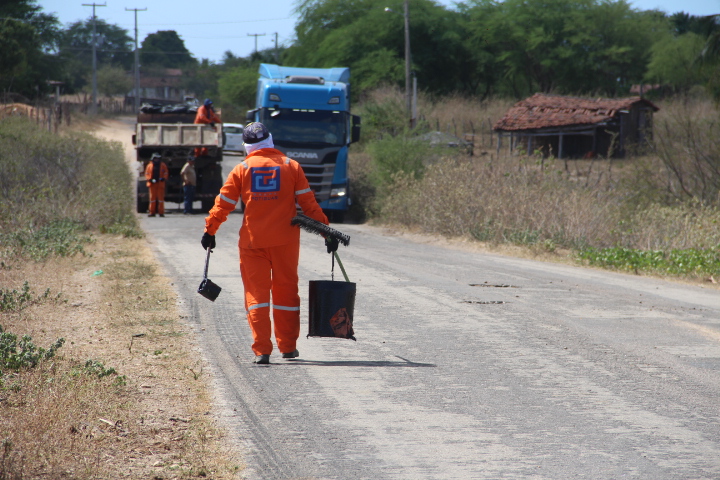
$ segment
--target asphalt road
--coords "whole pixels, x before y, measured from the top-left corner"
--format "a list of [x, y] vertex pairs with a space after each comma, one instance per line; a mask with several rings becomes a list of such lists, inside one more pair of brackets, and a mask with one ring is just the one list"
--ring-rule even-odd
[[[481, 253], [426, 242], [363, 225], [334, 225], [352, 238], [339, 252], [351, 281], [358, 285], [354, 319], [357, 340], [307, 338], [308, 280], [330, 280], [331, 261], [319, 237], [303, 232], [299, 273], [303, 328], [297, 361], [282, 360], [276, 352], [269, 366], [252, 365], [251, 338], [244, 314], [236, 244], [242, 215], [234, 212], [219, 230], [208, 276], [224, 289], [214, 304], [196, 293], [205, 260], [200, 243], [205, 215], [183, 216], [172, 205], [166, 218], [144, 218], [140, 221], [162, 264], [175, 283], [215, 379], [223, 419], [246, 453], [246, 479], [416, 480], [421, 479], [720, 479], [720, 292], [716, 289], [682, 285], [653, 279]], [[226, 169], [237, 161], [226, 158]], [[335, 280], [343, 279], [336, 265]]]

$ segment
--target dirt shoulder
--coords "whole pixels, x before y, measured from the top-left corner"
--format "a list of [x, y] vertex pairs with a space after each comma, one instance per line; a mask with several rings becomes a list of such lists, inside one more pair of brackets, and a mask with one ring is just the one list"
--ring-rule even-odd
[[[5, 331], [32, 337], [34, 344], [45, 348], [58, 338], [66, 339], [52, 364], [43, 366], [38, 374], [31, 371], [6, 375], [0, 402], [0, 435], [13, 446], [0, 467], [8, 475], [22, 463], [26, 478], [61, 475], [65, 478], [237, 478], [243, 462], [214, 416], [209, 375], [193, 334], [180, 312], [173, 287], [160, 270], [145, 239], [130, 239], [112, 235], [98, 235], [85, 249], [87, 254], [8, 270], [0, 270], [0, 283], [5, 291], [20, 290], [27, 281], [34, 298], [50, 288], [49, 298], [60, 296], [59, 300], [38, 303], [20, 312], [4, 312], [0, 316]], [[50, 376], [57, 386], [41, 396], [52, 401], [44, 401], [35, 394], [39, 385], [47, 382]], [[104, 371], [114, 369], [117, 373], [103, 378], [89, 374], [88, 362]], [[19, 385], [16, 392], [10, 385]]]
[[[209, 369], [198, 346], [197, 338], [178, 305], [176, 290], [155, 257], [146, 238], [129, 238], [108, 234], [92, 234], [92, 242], [84, 246], [85, 254], [38, 263], [13, 261], [13, 265], [0, 265], [0, 324], [4, 332], [31, 337], [34, 345], [45, 349], [61, 337], [65, 342], [54, 358], [18, 372], [4, 369], [0, 382], [0, 478], [133, 478], [166, 479], [203, 478], [228, 479], [239, 478], [244, 467], [237, 443], [228, 437], [215, 407]], [[129, 168], [134, 168], [127, 123], [104, 120], [95, 131], [99, 137], [124, 143]], [[9, 308], [12, 299], [29, 298], [22, 308]]]

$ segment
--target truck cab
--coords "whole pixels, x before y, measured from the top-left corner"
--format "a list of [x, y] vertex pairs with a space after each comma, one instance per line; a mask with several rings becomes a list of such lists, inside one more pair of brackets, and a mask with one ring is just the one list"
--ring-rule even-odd
[[360, 118], [350, 114], [350, 68], [337, 68], [323, 69], [288, 67], [261, 63], [256, 100], [256, 108], [248, 112], [247, 120], [262, 122], [272, 134], [275, 147], [289, 157], [300, 163], [319, 204], [332, 221], [341, 223], [350, 204], [347, 172], [348, 148], [350, 144], [359, 140]]

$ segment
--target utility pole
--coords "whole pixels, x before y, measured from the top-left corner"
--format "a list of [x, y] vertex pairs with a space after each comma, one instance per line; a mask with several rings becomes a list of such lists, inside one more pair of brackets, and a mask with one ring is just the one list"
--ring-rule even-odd
[[406, 104], [406, 109], [410, 118], [409, 124], [412, 129], [414, 126], [414, 119], [412, 107], [411, 92], [411, 76], [410, 72], [411, 66], [411, 61], [410, 38], [409, 34], [410, 30], [409, 23], [409, 0], [404, 0], [404, 25], [405, 47], [405, 82]]
[[126, 11], [134, 11], [135, 21], [135, 39], [134, 72], [134, 108], [136, 115], [139, 110], [140, 98], [140, 87], [139, 64], [138, 34], [137, 15], [137, 11], [147, 11], [147, 8], [140, 9], [136, 8], [133, 9], [125, 8]]
[[280, 64], [279, 63], [279, 59], [278, 42], [278, 32], [276, 32], [274, 33], [275, 39], [275, 51], [276, 63]]
[[92, 68], [93, 72], [92, 77], [92, 102], [91, 115], [97, 115], [97, 65], [96, 52], [97, 48], [96, 25], [95, 7], [105, 7], [107, 4], [99, 4], [93, 3], [91, 4], [81, 4], [84, 6], [93, 6], [93, 13], [92, 20], [93, 24], [92, 47]]
[[260, 36], [265, 36], [266, 34], [264, 33], [262, 34], [246, 34], [249, 36], [254, 36], [255, 38], [255, 53], [257, 53], [257, 37]]

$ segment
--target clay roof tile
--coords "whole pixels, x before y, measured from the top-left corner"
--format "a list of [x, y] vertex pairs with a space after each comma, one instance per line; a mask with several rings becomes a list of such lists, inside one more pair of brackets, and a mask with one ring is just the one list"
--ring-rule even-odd
[[493, 130], [514, 131], [578, 125], [588, 125], [602, 123], [613, 119], [620, 110], [629, 109], [639, 103], [643, 103], [657, 112], [658, 108], [650, 102], [638, 96], [614, 99], [571, 97], [538, 93], [517, 103], [494, 125]]

